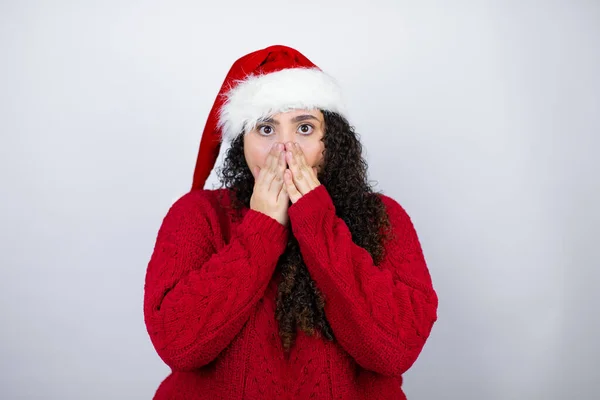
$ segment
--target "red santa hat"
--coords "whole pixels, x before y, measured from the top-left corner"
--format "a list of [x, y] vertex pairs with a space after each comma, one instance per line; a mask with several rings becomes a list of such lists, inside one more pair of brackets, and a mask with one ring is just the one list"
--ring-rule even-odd
[[260, 119], [279, 113], [295, 109], [319, 109], [335, 112], [346, 117], [340, 88], [333, 78], [324, 72], [298, 51], [287, 46], [275, 45], [247, 54], [236, 61], [228, 72], [208, 117], [202, 136], [193, 178], [192, 189], [202, 189], [216, 162], [223, 140], [232, 140], [237, 136], [252, 130]]

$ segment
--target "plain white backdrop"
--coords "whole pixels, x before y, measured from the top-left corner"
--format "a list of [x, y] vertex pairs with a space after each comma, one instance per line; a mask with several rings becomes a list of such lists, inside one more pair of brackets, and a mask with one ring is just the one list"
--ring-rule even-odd
[[217, 3], [184, 1], [13, 1], [0, 2], [0, 183], [0, 399], [150, 399], [169, 370], [156, 355], [144, 327], [142, 309], [144, 275], [158, 229], [170, 204], [189, 189], [203, 124], [228, 69], [239, 56], [274, 43], [297, 48], [343, 84], [355, 128], [361, 135], [375, 188], [397, 199], [409, 212], [420, 236], [440, 300], [438, 321], [419, 360], [405, 376], [408, 399], [530, 400], [535, 399], [596, 399], [600, 377], [599, 269], [600, 143], [600, 4], [596, 1], [433, 1], [311, 2], [221, 1]]

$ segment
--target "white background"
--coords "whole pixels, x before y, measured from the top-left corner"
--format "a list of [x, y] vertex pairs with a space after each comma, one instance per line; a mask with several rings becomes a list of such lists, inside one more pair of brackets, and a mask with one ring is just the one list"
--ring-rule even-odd
[[600, 3], [596, 1], [378, 1], [353, 5], [348, 1], [273, 3], [254, 1], [184, 2], [128, 1], [10, 1], [0, 2], [0, 185], [0, 399], [149, 399], [169, 371], [154, 352], [142, 320], [143, 280], [158, 228], [170, 204], [189, 189], [203, 125], [227, 70], [239, 56], [275, 43], [295, 47], [340, 81], [346, 92], [352, 118], [364, 144], [375, 188], [397, 199], [409, 212], [420, 236], [440, 300], [439, 319], [420, 358], [405, 376], [408, 399], [597, 399], [600, 378], [599, 263], [600, 150]]

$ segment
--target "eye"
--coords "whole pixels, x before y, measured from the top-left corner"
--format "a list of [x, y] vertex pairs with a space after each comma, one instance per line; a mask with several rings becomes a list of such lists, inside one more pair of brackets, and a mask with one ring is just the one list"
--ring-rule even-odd
[[258, 130], [261, 135], [268, 136], [273, 132], [273, 128], [271, 126], [267, 125], [260, 125], [262, 126], [258, 126]]
[[313, 132], [314, 128], [309, 124], [302, 124], [304, 125], [300, 125], [298, 130], [303, 134], [309, 134]]

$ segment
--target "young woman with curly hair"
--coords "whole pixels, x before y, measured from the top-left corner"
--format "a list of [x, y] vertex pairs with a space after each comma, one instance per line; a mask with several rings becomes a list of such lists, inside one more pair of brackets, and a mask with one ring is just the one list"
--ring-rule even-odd
[[[202, 137], [191, 191], [174, 203], [163, 221], [147, 271], [145, 285], [144, 312], [148, 333], [158, 354], [173, 371], [157, 389], [155, 399], [405, 399], [402, 389], [402, 375], [417, 359], [437, 317], [437, 298], [415, 229], [407, 213], [395, 200], [370, 188], [360, 140], [349, 123], [337, 83], [296, 50], [283, 46], [273, 46], [246, 55], [233, 64], [210, 113]], [[210, 190], [202, 188], [217, 159], [223, 138], [231, 142], [219, 174], [223, 188]]]

